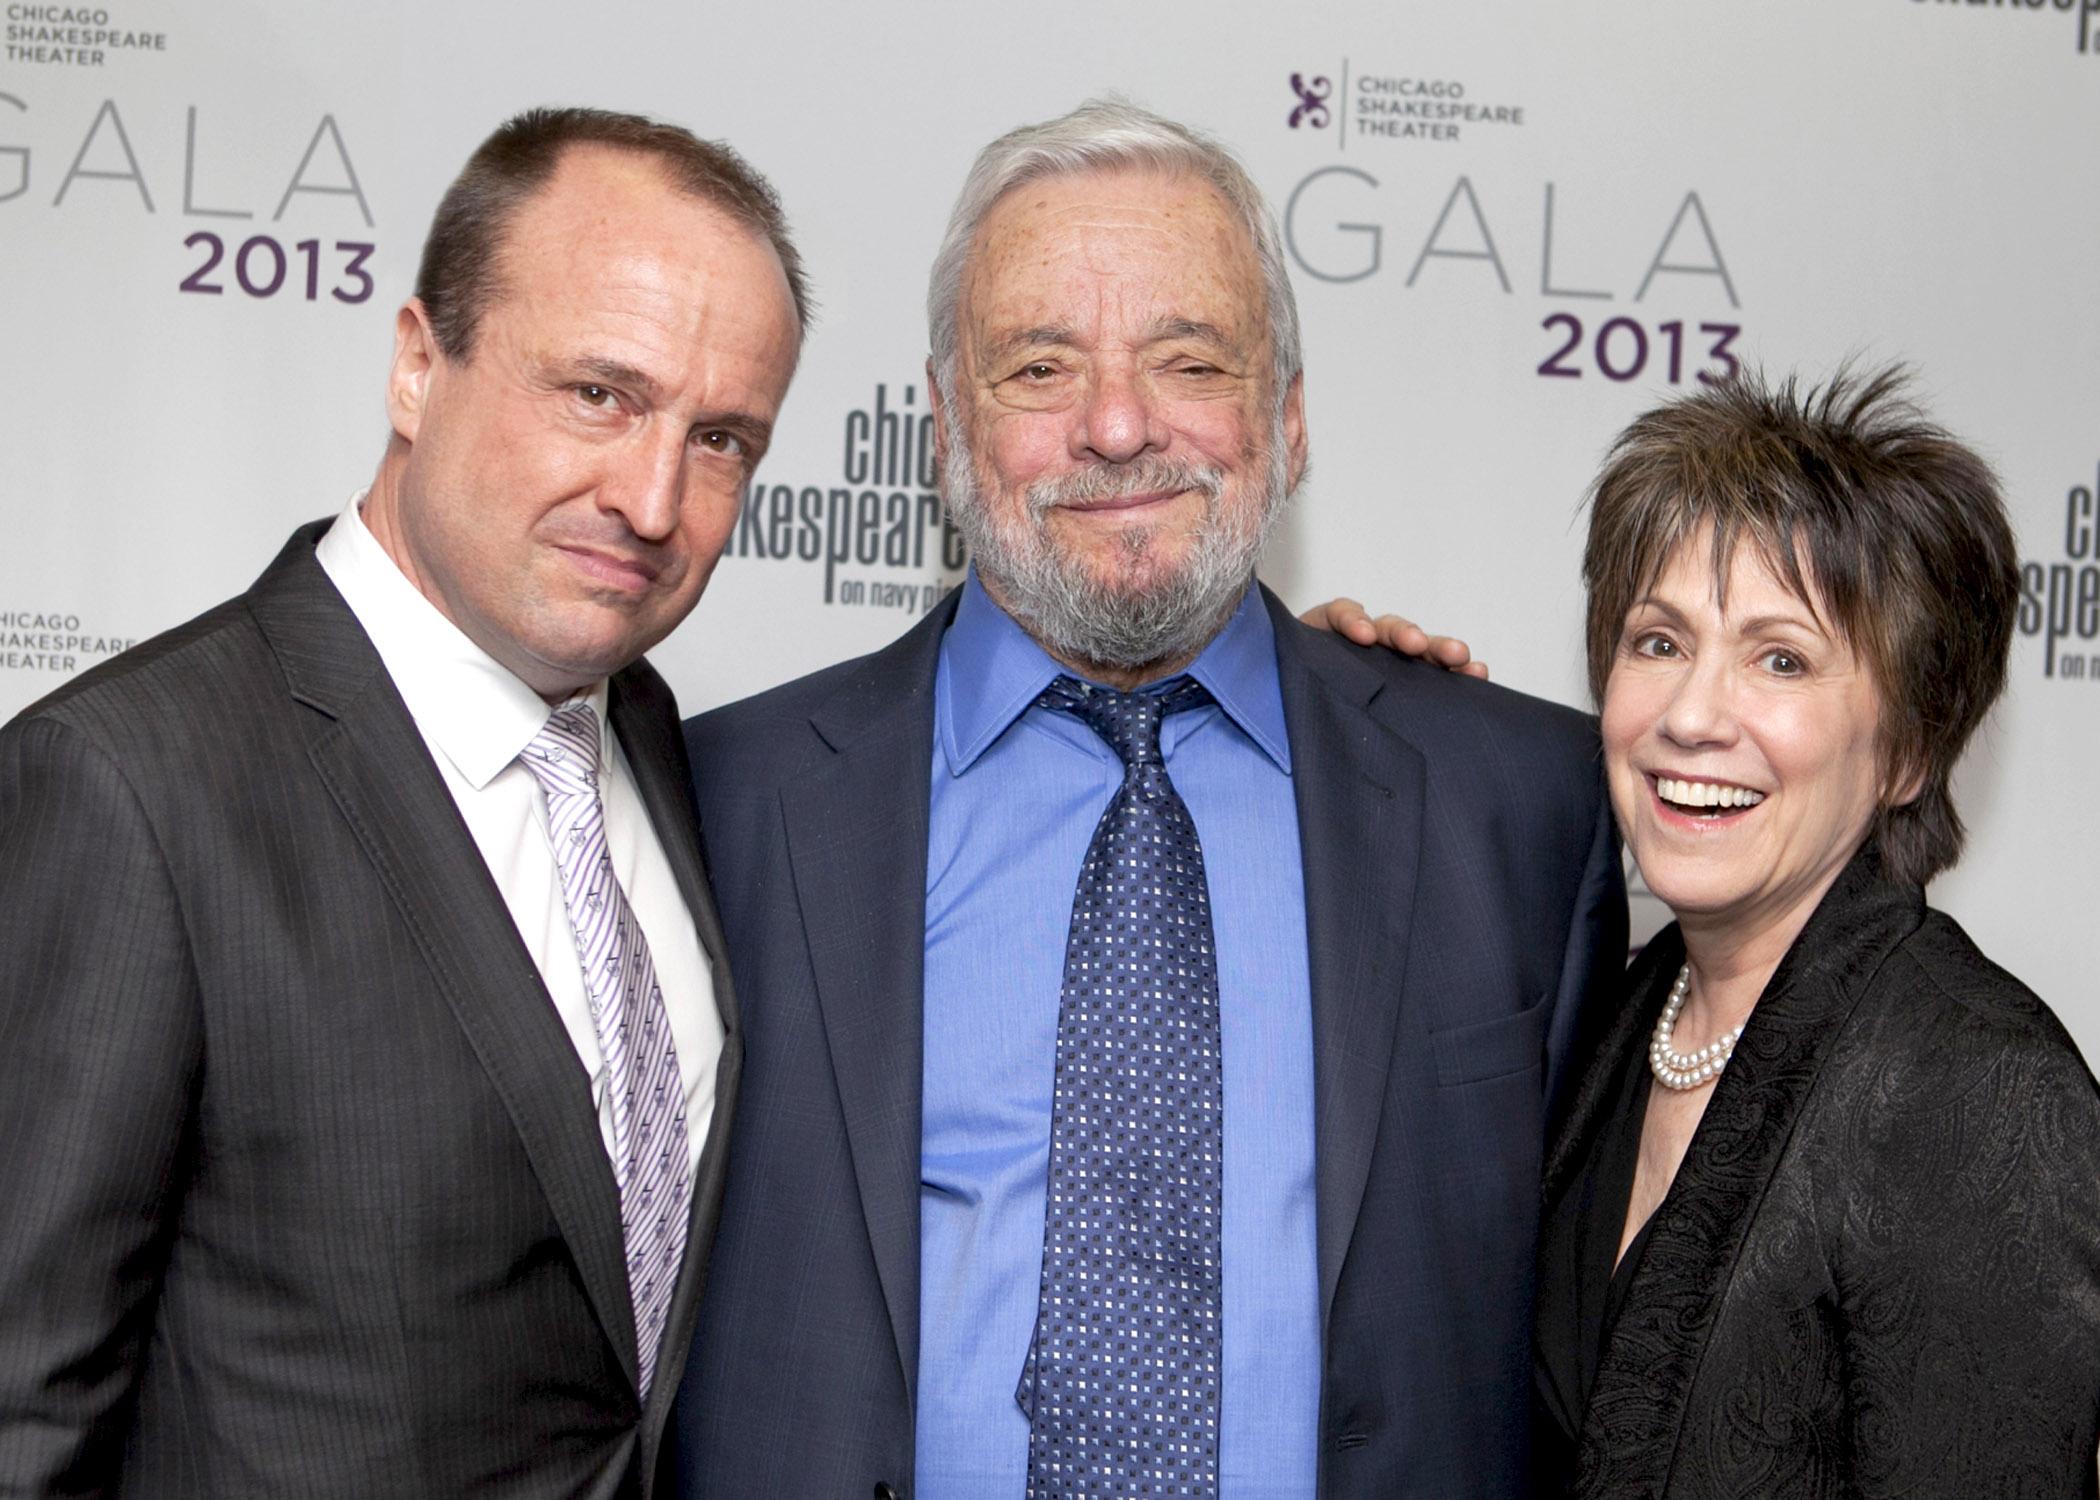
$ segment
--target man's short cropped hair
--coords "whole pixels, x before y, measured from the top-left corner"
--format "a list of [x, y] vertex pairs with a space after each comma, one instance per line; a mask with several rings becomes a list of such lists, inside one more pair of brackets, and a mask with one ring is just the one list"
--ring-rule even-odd
[[676, 189], [715, 206], [768, 241], [783, 267], [801, 329], [806, 331], [811, 311], [805, 275], [775, 190], [726, 143], [703, 141], [686, 129], [635, 115], [581, 107], [542, 107], [527, 110], [502, 124], [478, 147], [440, 201], [422, 253], [414, 292], [425, 308], [440, 349], [453, 361], [469, 359], [482, 315], [501, 289], [500, 258], [505, 233], [518, 210], [552, 175], [565, 149], [591, 144], [640, 153], [657, 160]]

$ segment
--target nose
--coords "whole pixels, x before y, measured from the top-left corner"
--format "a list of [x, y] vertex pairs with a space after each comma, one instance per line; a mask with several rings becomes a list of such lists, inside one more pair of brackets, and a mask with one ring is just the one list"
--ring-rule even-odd
[[1153, 393], [1131, 360], [1103, 360], [1091, 372], [1079, 420], [1074, 426], [1071, 456], [1082, 459], [1126, 464], [1149, 452], [1165, 451], [1172, 438]]
[[1665, 737], [1683, 747], [1724, 747], [1734, 741], [1738, 732], [1733, 690], [1735, 678], [1730, 666], [1711, 651], [1691, 663], [1677, 679], [1658, 726]]
[[598, 489], [601, 508], [620, 514], [636, 538], [657, 543], [671, 536], [678, 528], [683, 507], [688, 458], [685, 433], [666, 423], [660, 432], [653, 422], [613, 458], [611, 469]]

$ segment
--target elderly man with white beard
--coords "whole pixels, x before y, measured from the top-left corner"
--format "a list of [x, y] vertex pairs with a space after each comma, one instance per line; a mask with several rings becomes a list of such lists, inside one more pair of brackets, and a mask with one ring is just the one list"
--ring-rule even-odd
[[1624, 899], [1592, 722], [1575, 712], [1306, 629], [1253, 576], [1263, 543], [1307, 466], [1306, 416], [1296, 311], [1272, 216], [1232, 153], [1198, 132], [1119, 102], [1095, 103], [987, 146], [966, 181], [930, 280], [930, 332], [945, 498], [975, 560], [966, 586], [893, 646], [688, 724], [698, 801], [745, 1014], [747, 1120], [734, 1143], [721, 1230], [677, 1420], [683, 1494], [1005, 1497], [1504, 1497], [1520, 1490], [1528, 1442], [1531, 1264], [1544, 1127], [1585, 1008], [1613, 988], [1624, 957]]

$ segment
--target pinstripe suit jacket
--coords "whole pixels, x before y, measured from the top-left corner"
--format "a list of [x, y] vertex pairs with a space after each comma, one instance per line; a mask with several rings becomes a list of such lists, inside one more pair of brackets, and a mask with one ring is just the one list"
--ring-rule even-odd
[[[1592, 722], [1575, 712], [1307, 630], [1271, 599], [1300, 830], [1306, 898], [1314, 1044], [1318, 1268], [1323, 1340], [1319, 1492], [1324, 1500], [1502, 1500], [1521, 1491], [1527, 1454], [1532, 1266], [1547, 1110], [1582, 1017], [1616, 1000], [1626, 951], [1624, 891]], [[682, 1497], [911, 1495], [919, 1334], [921, 1002], [934, 675], [952, 601], [889, 648], [688, 723], [702, 824], [745, 1001], [749, 1080], [710, 1284], [676, 1419]]]
[[379, 658], [313, 557], [324, 522], [300, 531], [249, 592], [73, 681], [0, 732], [0, 1495], [393, 1497], [647, 1495], [718, 1206], [742, 1042], [692, 818], [672, 696], [641, 663], [613, 678], [610, 716], [710, 956], [727, 1033], [713, 1123], [698, 1173], [688, 1255], [665, 1337], [665, 1372], [642, 1409], [615, 1188], [582, 1067], [482, 859]]

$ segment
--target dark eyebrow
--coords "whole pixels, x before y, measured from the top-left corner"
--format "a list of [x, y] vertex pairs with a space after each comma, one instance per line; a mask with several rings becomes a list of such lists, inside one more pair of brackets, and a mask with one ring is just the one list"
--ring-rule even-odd
[[[1828, 630], [1812, 613], [1806, 617], [1787, 614], [1768, 614], [1732, 622], [1732, 628], [1740, 635], [1761, 635], [1778, 626], [1810, 630], [1817, 635], [1829, 636]], [[1686, 624], [1686, 617], [1668, 602], [1651, 595], [1637, 599], [1628, 611], [1628, 618], [1643, 608], [1652, 609], [1667, 617], [1671, 623], [1681, 626]]]
[[1652, 595], [1648, 595], [1637, 599], [1628, 607], [1627, 614], [1629, 618], [1636, 612], [1644, 608], [1660, 612], [1676, 623], [1683, 623], [1685, 617], [1674, 606], [1663, 600]]
[[1805, 629], [1818, 636], [1827, 636], [1828, 630], [1813, 615], [1805, 616], [1767, 614], [1739, 622], [1737, 628], [1740, 633], [1747, 635], [1762, 635], [1777, 627], [1788, 627], [1796, 629]]
[[[602, 356], [584, 356], [569, 367], [573, 374], [631, 391], [653, 406], [661, 400], [661, 389], [647, 373], [626, 362]], [[694, 430], [722, 428], [736, 433], [748, 442], [762, 448], [769, 444], [773, 428], [773, 422], [751, 413], [733, 410], [700, 414], [689, 425]]]
[[625, 362], [601, 356], [585, 356], [575, 361], [572, 369], [577, 373], [607, 384], [626, 388], [653, 400], [660, 394], [656, 382], [642, 370]]
[[748, 444], [760, 450], [769, 446], [773, 428], [772, 423], [749, 413], [733, 411], [712, 415], [705, 415], [691, 422], [690, 431], [725, 429], [735, 433]]

